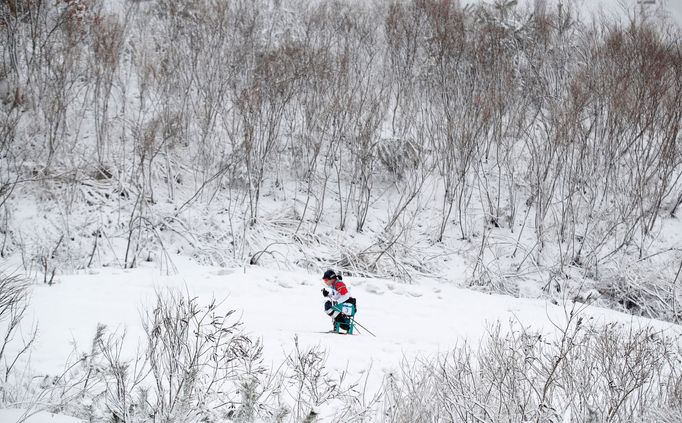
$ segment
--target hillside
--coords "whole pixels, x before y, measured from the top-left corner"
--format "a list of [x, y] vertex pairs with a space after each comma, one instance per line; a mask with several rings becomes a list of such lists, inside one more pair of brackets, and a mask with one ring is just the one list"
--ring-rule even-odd
[[[570, 6], [556, 9], [540, 2], [532, 8], [482, 5], [459, 7], [448, 2], [382, 3], [355, 7], [352, 3], [280, 3], [125, 2], [112, 9], [96, 2], [67, 1], [37, 10], [2, 7], [8, 43], [3, 47], [2, 168], [2, 257], [18, 264], [32, 278], [51, 284], [61, 274], [93, 266], [135, 267], [147, 260], [170, 272], [175, 255], [191, 257], [202, 263], [229, 266], [246, 263], [317, 271], [331, 265], [352, 274], [388, 276], [407, 282], [422, 274], [480, 289], [526, 296], [558, 295], [563, 290], [598, 291], [607, 305], [679, 322], [677, 279], [680, 259], [677, 213], [681, 203], [679, 126], [681, 105], [679, 28], [652, 17], [640, 21], [588, 20]], [[464, 275], [450, 270], [465, 263]]]
[[[678, 4], [639, 5], [623, 10], [614, 2], [404, 0], [400, 1], [316, 0], [191, 1], [15, 0], [0, 3], [0, 321], [7, 334], [0, 355], [5, 376], [0, 389], [0, 407], [52, 411], [98, 421], [304, 421], [315, 410], [324, 422], [350, 417], [372, 421], [674, 421], [680, 415], [679, 326], [682, 321], [682, 50]], [[361, 295], [361, 320], [382, 335], [325, 339], [317, 279], [326, 268], [339, 269]], [[144, 331], [156, 312], [185, 331], [213, 297], [223, 300], [219, 313], [234, 310], [228, 322], [241, 321], [245, 332], [213, 322], [183, 333]], [[223, 355], [234, 367], [184, 362], [184, 351], [155, 349], [152, 341], [176, 343], [182, 350], [191, 339], [206, 358]], [[340, 381], [348, 364], [347, 377], [368, 377], [352, 389]], [[309, 394], [305, 399], [284, 395], [277, 384]], [[224, 391], [207, 374], [220, 370]], [[198, 370], [175, 385], [182, 369]], [[69, 337], [79, 344], [70, 357]], [[121, 338], [124, 326], [134, 340]]]

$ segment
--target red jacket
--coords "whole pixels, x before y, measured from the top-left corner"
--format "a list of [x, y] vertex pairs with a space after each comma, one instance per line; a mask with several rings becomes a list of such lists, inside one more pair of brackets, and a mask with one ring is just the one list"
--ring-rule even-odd
[[332, 299], [338, 303], [342, 303], [346, 301], [351, 297], [347, 288], [345, 284], [341, 281], [337, 281], [333, 282], [331, 286], [331, 291], [330, 295]]

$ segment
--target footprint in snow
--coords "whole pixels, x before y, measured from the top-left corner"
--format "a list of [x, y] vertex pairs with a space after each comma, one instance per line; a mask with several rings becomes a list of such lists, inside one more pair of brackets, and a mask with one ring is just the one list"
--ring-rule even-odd
[[383, 292], [383, 290], [378, 286], [374, 284], [370, 283], [368, 283], [365, 287], [366, 291], [371, 293], [378, 294], [382, 294]]
[[276, 282], [278, 285], [284, 288], [292, 288], [292, 286], [288, 283], [285, 281], [280, 280]]
[[403, 296], [419, 297], [423, 296], [423, 294], [415, 291], [406, 289], [407, 290], [401, 291], [396, 291], [395, 294]]

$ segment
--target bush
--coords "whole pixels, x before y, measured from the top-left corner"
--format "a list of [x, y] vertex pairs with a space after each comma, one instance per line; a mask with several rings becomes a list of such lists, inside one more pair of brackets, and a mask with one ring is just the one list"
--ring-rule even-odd
[[28, 334], [17, 339], [20, 334], [20, 325], [28, 306], [29, 297], [28, 284], [21, 276], [13, 274], [7, 274], [0, 272], [0, 332], [2, 336], [0, 340], [0, 405], [13, 403], [21, 400], [23, 388], [21, 384], [13, 385], [14, 379], [17, 375], [19, 366], [24, 364], [22, 359], [27, 356], [36, 337], [36, 328], [32, 328]]
[[544, 335], [512, 323], [504, 332], [499, 324], [492, 327], [477, 352], [466, 344], [456, 348], [449, 354], [430, 360], [404, 361], [399, 372], [387, 378], [384, 409], [389, 421], [447, 421], [478, 422], [482, 421], [535, 422], [575, 421], [579, 422], [634, 421], [673, 421], [682, 411], [682, 371], [679, 366], [682, 355], [680, 340], [667, 337], [649, 327], [629, 328], [619, 324], [610, 324], [600, 327], [586, 325], [573, 313], [556, 339], [547, 339]]

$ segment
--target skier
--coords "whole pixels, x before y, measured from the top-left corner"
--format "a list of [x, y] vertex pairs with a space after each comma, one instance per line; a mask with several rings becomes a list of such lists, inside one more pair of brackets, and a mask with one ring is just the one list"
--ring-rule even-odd
[[335, 323], [340, 323], [340, 328], [347, 332], [350, 328], [349, 323], [349, 318], [344, 314], [333, 308], [334, 305], [346, 303], [351, 304], [355, 307], [355, 311], [357, 311], [356, 299], [350, 296], [348, 289], [342, 280], [342, 276], [334, 271], [330, 269], [323, 273], [323, 280], [325, 284], [330, 290], [323, 288], [322, 291], [323, 296], [329, 299], [324, 303], [325, 311], [332, 319], [333, 326], [335, 330]]

